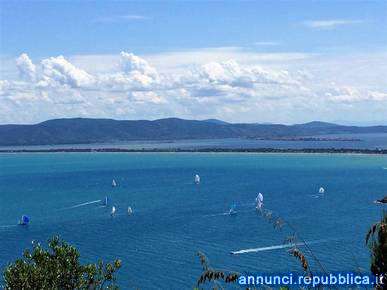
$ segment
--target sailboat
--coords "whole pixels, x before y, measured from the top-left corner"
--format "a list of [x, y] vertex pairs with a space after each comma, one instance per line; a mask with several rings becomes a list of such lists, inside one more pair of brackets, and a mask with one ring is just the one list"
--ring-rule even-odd
[[235, 215], [237, 213], [236, 209], [236, 205], [237, 204], [233, 203], [230, 208], [229, 211], [229, 213], [227, 214], [231, 215]]
[[256, 202], [256, 209], [259, 210], [263, 207], [263, 197], [262, 193], [258, 193], [258, 194], [255, 200]]
[[107, 196], [105, 196], [105, 198], [102, 202], [103, 207], [104, 206], [107, 206], [109, 201]]
[[116, 211], [116, 207], [114, 206], [112, 206], [111, 215], [112, 216], [114, 216]]
[[325, 193], [325, 189], [322, 187], [320, 187], [319, 192], [319, 194], [324, 194]]
[[384, 197], [384, 198], [376, 200], [375, 203], [386, 204], [387, 204], [387, 196]]
[[116, 181], [115, 180], [114, 178], [112, 181], [112, 187], [116, 187], [117, 185]]
[[195, 184], [200, 184], [200, 177], [197, 173], [194, 177], [194, 180]]
[[30, 220], [30, 218], [28, 216], [24, 215], [23, 214], [18, 224], [20, 225], [24, 225], [25, 226], [29, 224]]
[[128, 215], [132, 215], [133, 211], [131, 207], [129, 206], [127, 211], [128, 213]]

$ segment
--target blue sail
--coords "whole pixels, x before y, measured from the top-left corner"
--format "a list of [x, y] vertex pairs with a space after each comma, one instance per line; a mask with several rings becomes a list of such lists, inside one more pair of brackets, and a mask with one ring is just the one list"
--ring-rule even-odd
[[30, 221], [30, 218], [27, 216], [26, 215], [22, 215], [22, 217], [20, 223], [20, 224], [24, 225], [28, 225]]
[[103, 205], [106, 206], [108, 205], [109, 201], [108, 197], [106, 195], [105, 198], [102, 202]]

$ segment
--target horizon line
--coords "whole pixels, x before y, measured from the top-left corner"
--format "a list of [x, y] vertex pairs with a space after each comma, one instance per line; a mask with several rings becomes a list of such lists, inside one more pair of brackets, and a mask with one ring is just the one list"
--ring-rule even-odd
[[56, 118], [48, 119], [41, 121], [37, 122], [25, 123], [0, 123], [0, 126], [4, 126], [21, 125], [19, 126], [28, 125], [38, 125], [46, 122], [58, 120], [73, 120], [77, 119], [100, 120], [125, 121], [146, 121], [153, 122], [162, 120], [175, 119], [186, 121], [212, 122], [214, 123], [219, 122], [232, 125], [233, 124], [246, 124], [269, 125], [281, 125], [288, 126], [303, 125], [313, 123], [322, 123], [334, 125], [345, 126], [369, 127], [378, 126], [387, 126], [387, 121], [381, 121], [380, 123], [372, 122], [365, 122], [341, 121], [330, 121], [314, 120], [302, 122], [295, 123], [265, 122], [241, 122], [225, 121], [221, 119], [216, 118], [198, 119], [190, 119], [178, 117], [168, 117], [152, 119], [119, 119], [104, 117], [106, 118], [94, 117], [60, 117]]

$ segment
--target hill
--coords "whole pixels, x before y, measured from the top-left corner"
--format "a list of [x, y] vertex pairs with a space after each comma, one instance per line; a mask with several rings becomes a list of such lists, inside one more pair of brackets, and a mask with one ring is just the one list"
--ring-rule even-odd
[[23, 145], [44, 145], [67, 144], [82, 144], [116, 142], [135, 140], [166, 140], [199, 139], [242, 138], [274, 138], [308, 136], [315, 136], [329, 134], [379, 133], [387, 133], [387, 126], [374, 126], [368, 127], [346, 126], [329, 123], [319, 122], [292, 125], [270, 124], [238, 124], [228, 123], [218, 120], [205, 120], [201, 121], [170, 118], [151, 121], [145, 120], [124, 120], [77, 118], [69, 119], [55, 119], [32, 125], [0, 125], [0, 146]]

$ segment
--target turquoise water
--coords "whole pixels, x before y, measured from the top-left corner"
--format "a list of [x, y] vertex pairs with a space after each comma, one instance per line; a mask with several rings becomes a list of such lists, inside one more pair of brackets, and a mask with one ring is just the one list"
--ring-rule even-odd
[[[266, 208], [273, 210], [294, 225], [305, 240], [310, 241], [312, 249], [329, 271], [353, 271], [359, 266], [368, 271], [369, 255], [364, 243], [364, 236], [370, 224], [379, 219], [383, 207], [371, 202], [387, 194], [387, 160], [386, 156], [346, 155], [266, 154], [196, 154], [140, 153], [136, 154], [118, 153], [66, 153], [62, 154], [0, 154], [0, 267], [19, 256], [35, 240], [44, 241], [56, 233], [80, 249], [83, 261], [93, 262], [100, 258], [107, 260], [122, 259], [123, 265], [119, 272], [119, 281], [122, 288], [139, 287], [143, 289], [191, 289], [202, 270], [195, 252], [202, 251], [209, 257], [211, 266], [243, 272], [283, 272], [301, 270], [299, 264], [283, 248], [231, 256], [230, 251], [281, 245], [288, 232], [286, 228], [281, 231], [275, 229], [254, 211], [253, 202], [259, 190], [264, 194]], [[107, 194], [117, 207], [117, 217], [111, 218], [109, 209], [101, 207], [98, 203], [71, 208], [76, 205], [102, 199]], [[22, 214], [29, 214], [33, 222], [27, 227], [14, 226]], [[238, 214], [234, 216], [223, 215], [233, 202], [237, 203]], [[313, 197], [321, 185], [327, 190], [324, 198]], [[193, 185], [194, 173], [201, 174], [201, 186]], [[125, 214], [129, 204], [134, 210], [134, 215], [130, 217]], [[119, 187], [111, 188], [111, 182], [114, 177]]]

